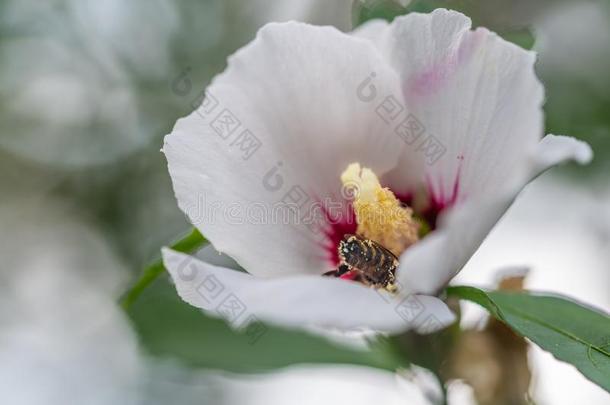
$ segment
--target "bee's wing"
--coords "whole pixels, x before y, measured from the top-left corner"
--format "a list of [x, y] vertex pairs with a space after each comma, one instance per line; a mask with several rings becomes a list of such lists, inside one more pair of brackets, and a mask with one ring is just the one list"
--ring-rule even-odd
[[378, 249], [396, 260], [397, 262], [398, 260], [398, 259], [391, 251], [384, 247], [380, 244], [374, 241], [371, 241], [374, 245], [376, 249]]

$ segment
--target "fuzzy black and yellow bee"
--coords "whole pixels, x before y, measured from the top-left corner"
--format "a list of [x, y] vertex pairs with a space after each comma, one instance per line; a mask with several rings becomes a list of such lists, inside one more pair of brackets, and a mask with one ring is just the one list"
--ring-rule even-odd
[[337, 269], [323, 274], [329, 276], [340, 277], [351, 271], [356, 277], [354, 279], [363, 283], [363, 284], [379, 288], [393, 289], [395, 278], [395, 272], [399, 263], [397, 257], [391, 252], [377, 242], [351, 234], [346, 234], [338, 245], [338, 252], [340, 263]]

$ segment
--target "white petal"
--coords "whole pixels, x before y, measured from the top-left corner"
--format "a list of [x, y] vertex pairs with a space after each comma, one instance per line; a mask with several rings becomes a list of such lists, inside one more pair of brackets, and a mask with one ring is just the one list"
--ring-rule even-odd
[[439, 229], [435, 231], [423, 240], [406, 251], [400, 259], [400, 267], [398, 271], [398, 277], [402, 285], [412, 292], [428, 294], [435, 293], [444, 286], [457, 274], [476, 251], [489, 232], [504, 214], [525, 185], [543, 171], [554, 165], [571, 160], [584, 164], [589, 162], [592, 157], [591, 149], [587, 144], [572, 138], [547, 134], [539, 143], [535, 154], [527, 165], [529, 173], [515, 184], [506, 184], [502, 192], [482, 196], [476, 200], [468, 200], [441, 218]]
[[572, 160], [581, 164], [587, 164], [593, 159], [593, 153], [591, 147], [586, 143], [571, 137], [564, 136], [560, 136], [549, 134], [542, 139], [538, 145], [534, 158], [534, 166], [532, 170], [536, 175], [541, 173], [553, 166], [566, 161]]
[[[350, 162], [358, 161], [381, 174], [394, 166], [404, 144], [375, 112], [375, 105], [361, 101], [359, 87], [372, 71], [376, 74], [375, 89], [364, 86], [363, 90], [385, 94], [399, 86], [397, 74], [388, 65], [371, 42], [344, 34], [331, 27], [315, 27], [299, 23], [269, 24], [261, 30], [255, 40], [231, 57], [226, 71], [214, 80], [207, 99], [197, 111], [177, 123], [172, 133], [166, 137], [164, 148], [174, 188], [180, 207], [218, 250], [229, 255], [250, 272], [257, 275], [272, 275], [282, 273], [320, 273], [329, 269], [320, 247], [321, 237], [291, 215], [287, 224], [272, 218], [281, 203], [299, 194], [310, 202], [341, 194], [340, 174]], [[259, 141], [260, 147], [250, 155], [240, 148], [246, 130]], [[235, 125], [220, 126], [220, 119], [233, 117]], [[307, 203], [297, 214], [300, 219], [310, 208]]]
[[397, 276], [400, 282], [408, 291], [427, 294], [435, 294], [449, 282], [462, 268], [478, 248], [489, 232], [512, 203], [517, 191], [496, 195], [487, 200], [482, 200], [462, 204], [441, 218], [440, 228], [407, 250], [401, 257]]
[[354, 29], [351, 33], [352, 35], [369, 40], [377, 44], [383, 39], [382, 36], [385, 35], [389, 24], [386, 20], [378, 19], [374, 19], [368, 21]]
[[502, 184], [524, 175], [527, 161], [543, 133], [543, 89], [534, 72], [535, 54], [520, 48], [483, 28], [471, 30], [471, 19], [457, 12], [440, 9], [428, 14], [413, 13], [396, 19], [384, 29], [381, 23], [370, 24], [354, 34], [375, 42], [379, 48], [401, 77], [406, 111], [421, 124], [421, 130], [411, 130], [406, 138], [408, 145], [397, 169], [387, 179], [389, 185], [402, 191], [411, 191], [422, 184], [432, 189], [437, 196], [451, 197], [459, 176], [458, 199], [473, 198], [480, 194], [499, 190]]
[[[525, 184], [545, 169], [569, 158], [584, 163], [590, 159], [591, 153], [587, 145], [572, 139], [550, 136], [541, 141], [543, 118], [541, 107], [543, 100], [543, 89], [534, 72], [535, 54], [522, 49], [481, 28], [471, 32], [471, 21], [460, 13], [438, 9], [430, 14], [412, 14], [396, 19], [390, 26], [377, 22], [366, 25], [354, 34], [375, 43], [401, 76], [406, 109], [421, 125], [420, 135], [407, 138], [412, 142], [401, 158], [398, 167], [385, 180], [396, 192], [412, 192], [422, 184], [441, 205], [456, 203], [454, 212], [442, 219], [438, 230], [402, 254], [398, 278], [404, 286], [414, 292], [433, 293], [443, 287], [464, 265]], [[440, 153], [429, 158], [424, 147], [430, 138], [438, 142]]]
[[[167, 249], [163, 249], [164, 263], [175, 283], [178, 293], [183, 300], [211, 315], [224, 318], [235, 328], [241, 328], [257, 320], [291, 328], [323, 327], [349, 331], [374, 329], [383, 332], [398, 332], [414, 328], [421, 333], [433, 332], [453, 322], [455, 317], [445, 304], [436, 297], [421, 295], [412, 295], [405, 298], [394, 298], [358, 284], [339, 279], [308, 275], [300, 275], [266, 279], [204, 263], [190, 256]], [[228, 311], [232, 304], [235, 311]]]

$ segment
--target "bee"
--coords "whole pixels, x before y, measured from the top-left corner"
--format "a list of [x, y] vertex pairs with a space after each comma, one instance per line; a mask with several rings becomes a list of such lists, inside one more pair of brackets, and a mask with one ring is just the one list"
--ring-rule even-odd
[[366, 285], [378, 288], [384, 288], [390, 290], [394, 290], [395, 272], [399, 263], [397, 257], [387, 249], [373, 240], [362, 238], [356, 235], [350, 234], [346, 234], [338, 245], [338, 252], [340, 263], [337, 269], [326, 273], [323, 275], [339, 277], [349, 273], [355, 277], [352, 278]]

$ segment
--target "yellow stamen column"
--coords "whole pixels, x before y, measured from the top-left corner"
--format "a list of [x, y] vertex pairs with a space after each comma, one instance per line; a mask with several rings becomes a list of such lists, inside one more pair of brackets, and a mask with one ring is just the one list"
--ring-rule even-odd
[[353, 206], [358, 224], [357, 231], [358, 235], [377, 242], [399, 257], [404, 250], [418, 240], [418, 223], [413, 217], [412, 209], [403, 205], [388, 188], [383, 188], [374, 172], [368, 168], [362, 168], [359, 163], [351, 163], [341, 175], [341, 179], [344, 188], [349, 189], [354, 197]]

